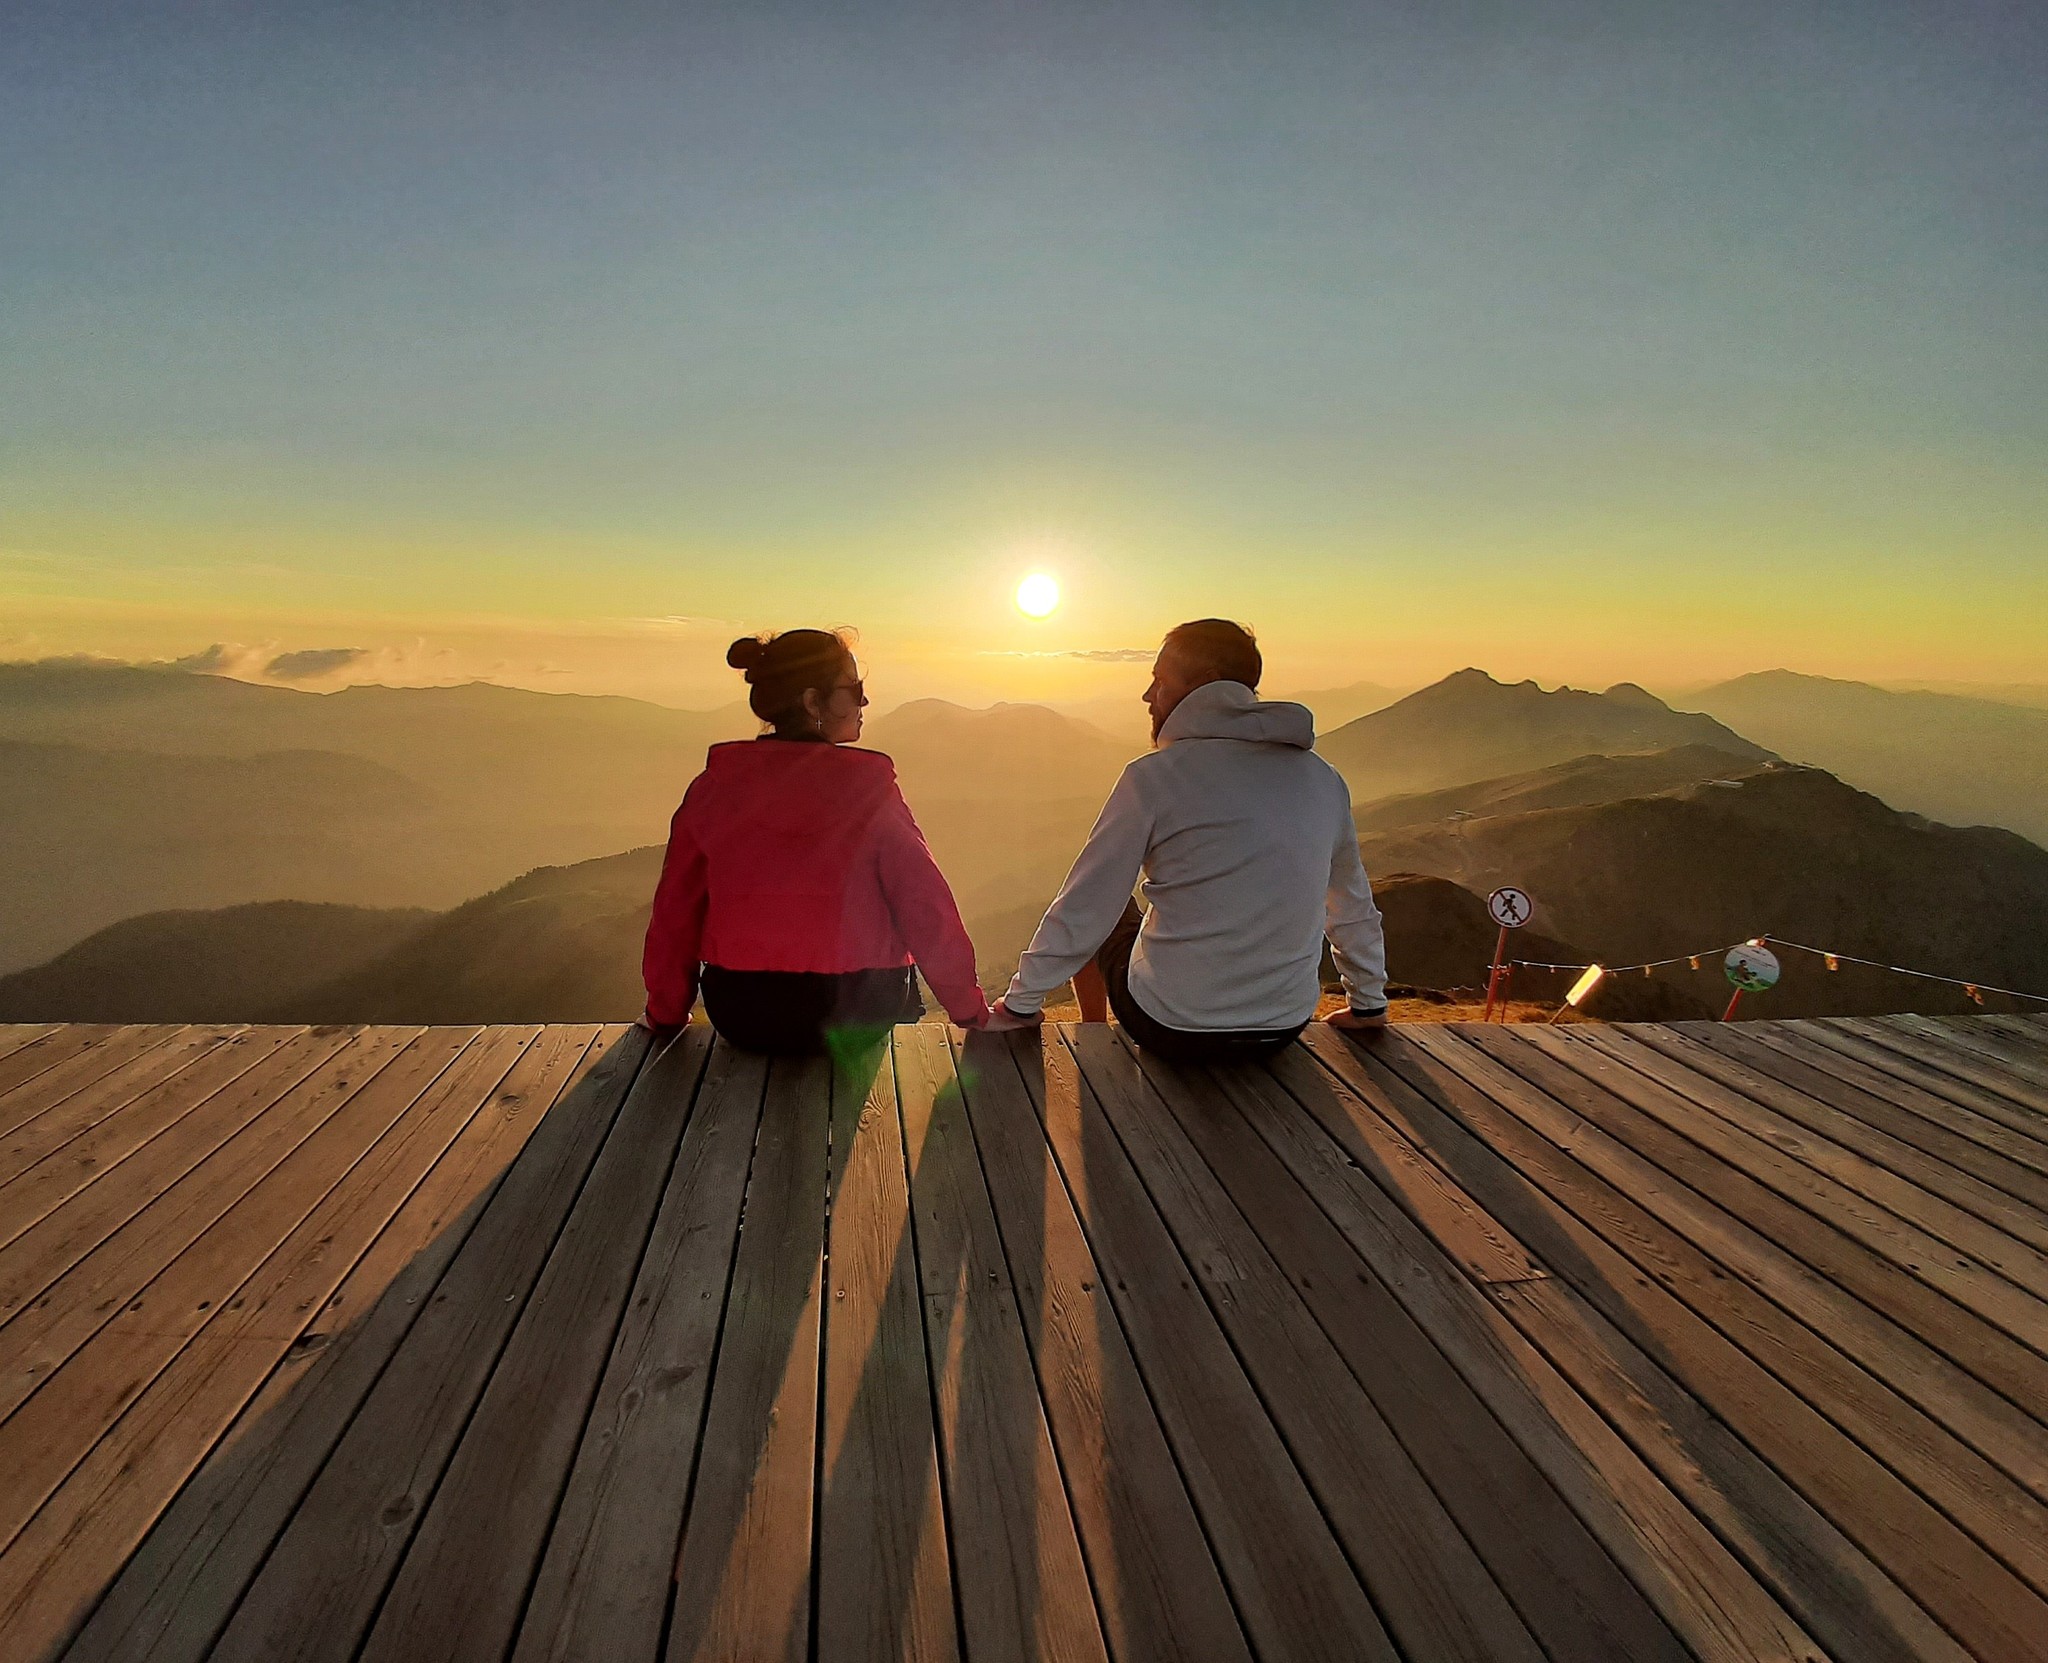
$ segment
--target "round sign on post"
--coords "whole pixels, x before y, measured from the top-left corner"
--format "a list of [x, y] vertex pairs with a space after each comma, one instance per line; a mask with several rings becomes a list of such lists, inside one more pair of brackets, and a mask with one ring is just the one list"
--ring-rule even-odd
[[1525, 892], [1514, 886], [1502, 886], [1491, 892], [1487, 902], [1489, 912], [1495, 922], [1504, 929], [1518, 928], [1527, 923], [1533, 912], [1533, 902]]
[[1759, 939], [1731, 947], [1724, 960], [1725, 975], [1735, 988], [1722, 1019], [1725, 1023], [1732, 1020], [1744, 992], [1762, 992], [1774, 986], [1780, 978], [1782, 969], [1779, 958]]
[[1514, 886], [1501, 886], [1490, 893], [1487, 900], [1489, 914], [1500, 927], [1488, 981], [1487, 996], [1481, 1021], [1490, 1020], [1506, 971], [1504, 960], [1509, 931], [1526, 923], [1533, 912], [1533, 902], [1525, 892]]

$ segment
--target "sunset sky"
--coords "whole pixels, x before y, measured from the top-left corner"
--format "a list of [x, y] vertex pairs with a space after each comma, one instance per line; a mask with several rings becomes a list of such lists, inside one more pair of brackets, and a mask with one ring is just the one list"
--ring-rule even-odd
[[[1089, 697], [1131, 680], [1128, 656], [1182, 617], [1220, 612], [1258, 627], [1280, 686], [1420, 682], [1472, 662], [1503, 676], [1676, 687], [1774, 665], [1871, 679], [2048, 682], [2048, 7], [2006, 4], [1101, 3], [99, 5], [13, 0], [0, 65], [0, 655], [193, 656], [256, 675], [285, 653], [304, 684], [469, 677], [706, 705], [735, 695], [722, 648], [738, 628], [853, 623], [879, 696]], [[1026, 572], [1057, 575], [1064, 602], [1034, 622], [1011, 599]]]

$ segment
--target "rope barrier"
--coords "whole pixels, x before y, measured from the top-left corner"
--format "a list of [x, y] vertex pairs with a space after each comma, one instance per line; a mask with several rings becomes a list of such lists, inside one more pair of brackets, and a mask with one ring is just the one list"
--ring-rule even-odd
[[[1838, 969], [1841, 963], [1853, 963], [1911, 977], [1961, 988], [1973, 999], [1982, 1004], [1981, 994], [1990, 993], [2047, 1005], [2048, 996], [1918, 970], [1853, 955], [1792, 942], [1781, 937], [1761, 936], [1752, 939], [1760, 943], [1794, 949], [1826, 960], [1829, 970]], [[1628, 965], [1603, 967], [1609, 976], [1635, 972], [1645, 973], [1684, 963], [1694, 970], [1701, 969], [1703, 959], [1729, 952], [1737, 944]], [[1502, 961], [1504, 965], [1554, 971], [1583, 971], [1593, 967], [1589, 964], [1568, 964], [1514, 959]]]

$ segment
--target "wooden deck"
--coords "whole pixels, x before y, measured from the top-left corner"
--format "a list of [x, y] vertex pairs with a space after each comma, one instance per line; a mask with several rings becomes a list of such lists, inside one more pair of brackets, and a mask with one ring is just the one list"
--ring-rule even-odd
[[732, 1053], [695, 1029], [658, 1054], [627, 1029], [0, 1028], [0, 1657], [26, 1659], [824, 1659], [1408, 1660], [2035, 1659], [2048, 1645], [2048, 1018], [1596, 1028], [1407, 1028], [1360, 1049], [1320, 1027], [1272, 1068], [1187, 1072], [1139, 1058], [1100, 1026], [962, 1046], [942, 1028], [904, 1029], [867, 1078]]

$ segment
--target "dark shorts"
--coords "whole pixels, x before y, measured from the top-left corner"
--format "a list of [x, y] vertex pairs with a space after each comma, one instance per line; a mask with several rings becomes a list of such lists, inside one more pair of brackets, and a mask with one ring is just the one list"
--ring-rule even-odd
[[731, 1044], [745, 1050], [784, 1055], [837, 1055], [875, 1043], [896, 1023], [914, 1022], [925, 1013], [912, 968], [877, 968], [837, 974], [733, 970], [707, 964], [700, 979], [705, 1007], [714, 1029]]
[[1278, 1052], [1294, 1040], [1307, 1025], [1306, 1021], [1283, 1029], [1189, 1031], [1172, 1028], [1155, 1019], [1139, 1005], [1129, 988], [1129, 964], [1144, 915], [1132, 900], [1094, 958], [1103, 977], [1112, 1013], [1127, 1035], [1142, 1048], [1174, 1061], [1207, 1062], [1226, 1060], [1257, 1060]]

